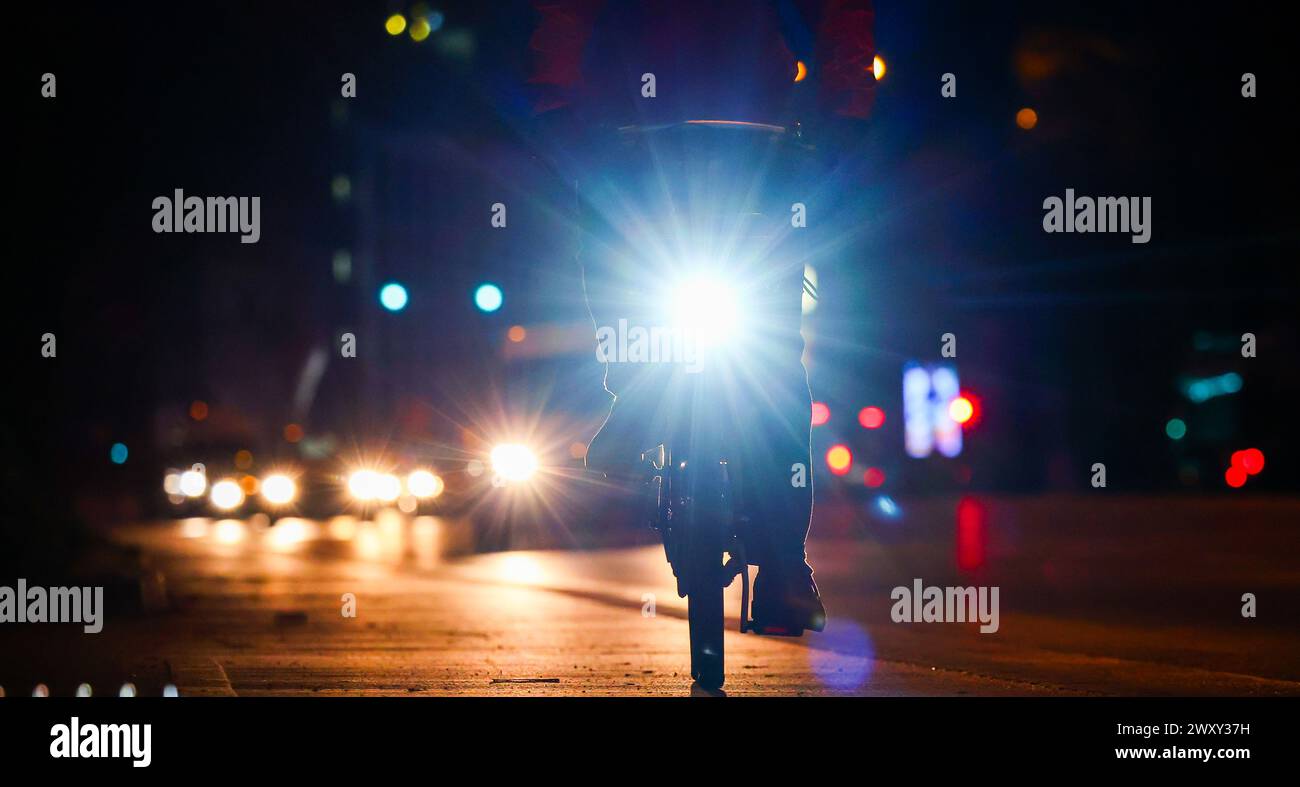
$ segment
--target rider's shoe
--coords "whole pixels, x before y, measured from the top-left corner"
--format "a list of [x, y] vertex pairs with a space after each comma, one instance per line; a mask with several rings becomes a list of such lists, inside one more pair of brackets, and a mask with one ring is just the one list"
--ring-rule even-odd
[[826, 624], [826, 613], [809, 565], [803, 559], [796, 565], [788, 567], [778, 564], [761, 567], [753, 583], [754, 592], [751, 630], [761, 634], [788, 636], [801, 636], [804, 630], [823, 631]]

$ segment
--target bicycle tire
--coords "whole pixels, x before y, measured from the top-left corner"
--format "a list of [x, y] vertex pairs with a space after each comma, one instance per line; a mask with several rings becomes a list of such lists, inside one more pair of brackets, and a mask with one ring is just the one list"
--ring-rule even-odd
[[729, 522], [723, 481], [720, 471], [715, 469], [705, 478], [698, 478], [688, 523], [685, 562], [688, 575], [688, 624], [690, 633], [692, 676], [704, 689], [719, 689], [725, 681], [724, 610], [723, 556]]

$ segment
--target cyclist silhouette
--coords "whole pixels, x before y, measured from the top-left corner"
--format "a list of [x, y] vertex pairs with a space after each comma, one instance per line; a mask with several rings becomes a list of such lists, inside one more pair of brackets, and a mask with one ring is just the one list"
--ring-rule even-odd
[[[868, 0], [750, 0], [606, 2], [602, 0], [534, 0], [541, 20], [532, 37], [534, 106], [575, 177], [583, 208], [581, 261], [586, 298], [597, 329], [661, 323], [651, 286], [704, 261], [737, 285], [732, 295], [747, 318], [739, 325], [717, 325], [739, 321], [719, 293], [696, 291], [702, 310], [715, 318], [710, 328], [742, 331], [744, 347], [721, 370], [729, 383], [723, 415], [737, 488], [756, 541], [748, 562], [760, 566], [754, 585], [753, 627], [772, 634], [824, 629], [825, 614], [804, 548], [812, 514], [812, 486], [793, 481], [797, 464], [811, 474], [811, 395], [802, 361], [801, 306], [805, 258], [791, 212], [821, 175], [826, 158], [854, 136], [874, 99], [872, 7]], [[688, 364], [639, 363], [624, 357], [606, 357], [605, 388], [614, 398], [609, 415], [587, 450], [587, 466], [608, 476], [635, 477], [645, 469], [641, 453], [656, 444], [667, 409], [677, 406], [671, 392]]]

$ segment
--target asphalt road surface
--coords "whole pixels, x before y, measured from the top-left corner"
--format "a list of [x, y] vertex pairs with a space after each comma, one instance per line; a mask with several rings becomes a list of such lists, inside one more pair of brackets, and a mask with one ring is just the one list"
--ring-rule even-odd
[[[995, 498], [906, 503], [858, 528], [815, 525], [810, 551], [832, 620], [827, 632], [797, 639], [763, 638], [734, 631], [740, 592], [728, 591], [727, 695], [1300, 695], [1300, 559], [1297, 555], [1300, 500]], [[593, 551], [547, 550], [460, 555], [457, 543], [467, 524], [387, 512], [369, 520], [186, 520], [135, 524], [112, 532], [114, 540], [138, 550], [153, 579], [144, 583], [144, 606], [111, 615], [93, 639], [74, 626], [21, 624], [0, 627], [5, 689], [27, 695], [38, 681], [59, 696], [88, 681], [97, 694], [114, 694], [129, 679], [144, 696], [173, 683], [181, 695], [691, 695], [686, 616], [661, 549], [655, 544]], [[981, 634], [978, 623], [895, 623], [890, 591], [919, 579], [926, 585], [999, 586], [998, 631]], [[1245, 593], [1256, 595], [1256, 618], [1241, 615]], [[833, 522], [834, 508], [818, 514]]]

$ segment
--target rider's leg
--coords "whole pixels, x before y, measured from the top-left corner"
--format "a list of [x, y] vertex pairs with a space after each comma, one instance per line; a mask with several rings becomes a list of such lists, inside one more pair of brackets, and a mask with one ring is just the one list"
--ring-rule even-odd
[[761, 541], [754, 564], [802, 563], [805, 557], [804, 548], [812, 513], [812, 471], [810, 451], [810, 422], [811, 398], [804, 369], [796, 354], [792, 362], [770, 368], [756, 403], [743, 423], [744, 437], [741, 442], [742, 494], [748, 515], [759, 532]]
[[802, 265], [798, 270], [775, 281], [771, 298], [763, 298], [766, 318], [762, 345], [766, 355], [762, 379], [755, 382], [755, 395], [737, 424], [744, 427], [739, 447], [743, 454], [742, 500], [751, 520], [750, 530], [759, 547], [751, 561], [761, 566], [755, 583], [754, 618], [760, 628], [797, 633], [808, 627], [820, 631], [825, 625], [825, 613], [806, 558], [805, 543], [812, 514], [811, 395], [802, 361], [803, 341], [800, 334]]
[[[748, 493], [758, 504], [753, 508], [751, 528], [766, 543], [756, 562], [760, 565], [754, 588], [753, 617], [758, 631], [796, 634], [807, 628], [820, 631], [825, 625], [825, 611], [806, 556], [805, 543], [812, 511], [811, 462], [808, 435], [811, 402], [802, 365], [783, 373], [793, 380], [785, 386], [775, 386], [771, 393], [774, 401], [784, 399], [781, 413], [757, 421], [759, 435], [766, 435], [769, 447], [758, 466], [750, 465]], [[787, 412], [798, 413], [797, 421], [786, 416]], [[807, 485], [794, 485], [801, 480]]]

